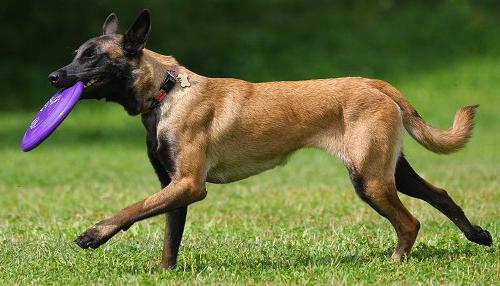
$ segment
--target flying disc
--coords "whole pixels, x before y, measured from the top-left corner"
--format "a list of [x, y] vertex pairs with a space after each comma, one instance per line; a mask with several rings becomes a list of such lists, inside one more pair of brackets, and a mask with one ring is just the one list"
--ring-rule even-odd
[[65, 89], [62, 89], [55, 93], [49, 100], [40, 110], [31, 122], [22, 139], [20, 146], [22, 150], [26, 152], [31, 150], [40, 144], [58, 127], [71, 111], [83, 92], [84, 86], [83, 82], [79, 81], [72, 86]]

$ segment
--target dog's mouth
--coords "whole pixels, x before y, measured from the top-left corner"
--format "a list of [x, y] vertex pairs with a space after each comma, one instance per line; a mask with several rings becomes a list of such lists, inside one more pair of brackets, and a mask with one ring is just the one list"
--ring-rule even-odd
[[85, 80], [83, 80], [84, 84], [84, 91], [90, 91], [95, 89], [102, 85], [106, 82], [106, 78], [103, 76], [97, 76], [99, 77], [95, 77]]

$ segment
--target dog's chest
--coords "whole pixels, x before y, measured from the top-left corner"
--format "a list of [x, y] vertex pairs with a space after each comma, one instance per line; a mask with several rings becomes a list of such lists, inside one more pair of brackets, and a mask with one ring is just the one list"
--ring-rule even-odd
[[142, 122], [144, 127], [146, 131], [146, 141], [148, 149], [148, 152], [154, 152], [156, 149], [158, 144], [157, 143], [157, 128], [159, 121], [159, 115], [157, 110], [154, 110], [142, 116]]

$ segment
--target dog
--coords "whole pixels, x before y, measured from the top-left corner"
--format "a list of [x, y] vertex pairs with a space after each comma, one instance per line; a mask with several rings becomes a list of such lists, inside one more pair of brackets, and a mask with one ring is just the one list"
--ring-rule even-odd
[[425, 201], [446, 215], [465, 235], [467, 239], [481, 245], [492, 246], [492, 238], [489, 232], [471, 223], [462, 210], [443, 189], [434, 186], [419, 176], [412, 168], [401, 152], [403, 128], [419, 143], [432, 152], [447, 154], [462, 148], [471, 136], [476, 106], [464, 106], [456, 112], [452, 127], [446, 130], [431, 127], [397, 89], [384, 81], [357, 77], [255, 83], [229, 78], [209, 78], [196, 74], [178, 63], [174, 57], [161, 55], [145, 48], [150, 31], [150, 12], [144, 9], [125, 34], [117, 33], [118, 21], [114, 12], [108, 16], [102, 27], [102, 35], [90, 39], [77, 48], [72, 63], [48, 75], [50, 83], [57, 88], [71, 87], [77, 80], [85, 83], [82, 99], [103, 99], [121, 104], [130, 115], [140, 115], [146, 131], [147, 154], [161, 184], [161, 190], [145, 199], [123, 209], [114, 216], [99, 222], [78, 236], [74, 242], [82, 248], [97, 248], [121, 230], [126, 230], [139, 220], [166, 213], [166, 224], [161, 265], [162, 269], [175, 267], [184, 228], [188, 206], [207, 197], [206, 182], [223, 184], [240, 180], [285, 163], [290, 154], [302, 148], [318, 148], [337, 156], [344, 162], [355, 190], [360, 198], [391, 223], [399, 239], [390, 258], [399, 262], [405, 258], [415, 242], [420, 226], [419, 222], [400, 201], [397, 192]]

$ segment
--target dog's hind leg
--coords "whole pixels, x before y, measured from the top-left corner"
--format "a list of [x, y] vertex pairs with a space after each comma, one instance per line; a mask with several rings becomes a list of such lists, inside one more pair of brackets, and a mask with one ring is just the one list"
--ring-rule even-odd
[[401, 261], [404, 257], [411, 249], [417, 236], [420, 226], [418, 221], [405, 207], [397, 196], [396, 187], [393, 179], [389, 177], [380, 177], [376, 176], [360, 174], [350, 168], [349, 173], [357, 194], [374, 209], [381, 215], [388, 219], [395, 229], [398, 239], [398, 241], [391, 257], [394, 260]]
[[391, 258], [400, 262], [410, 251], [416, 239], [420, 226], [418, 220], [407, 210], [398, 197], [394, 175], [394, 171], [397, 157], [400, 153], [402, 125], [399, 109], [392, 103], [379, 100], [377, 106], [373, 106], [374, 110], [369, 110], [370, 114], [366, 116], [369, 120], [350, 122], [344, 136], [343, 142], [345, 150], [345, 163], [348, 169], [351, 180], [359, 197], [367, 203], [380, 214], [389, 220], [396, 232], [398, 241]]
[[398, 161], [395, 174], [396, 184], [398, 191], [409, 196], [421, 199], [427, 202], [444, 214], [464, 233], [467, 239], [478, 244], [490, 246], [492, 245], [492, 238], [489, 232], [476, 225], [472, 225], [462, 210], [452, 199], [445, 190], [436, 187], [426, 181], [416, 173], [402, 154], [401, 154]]

